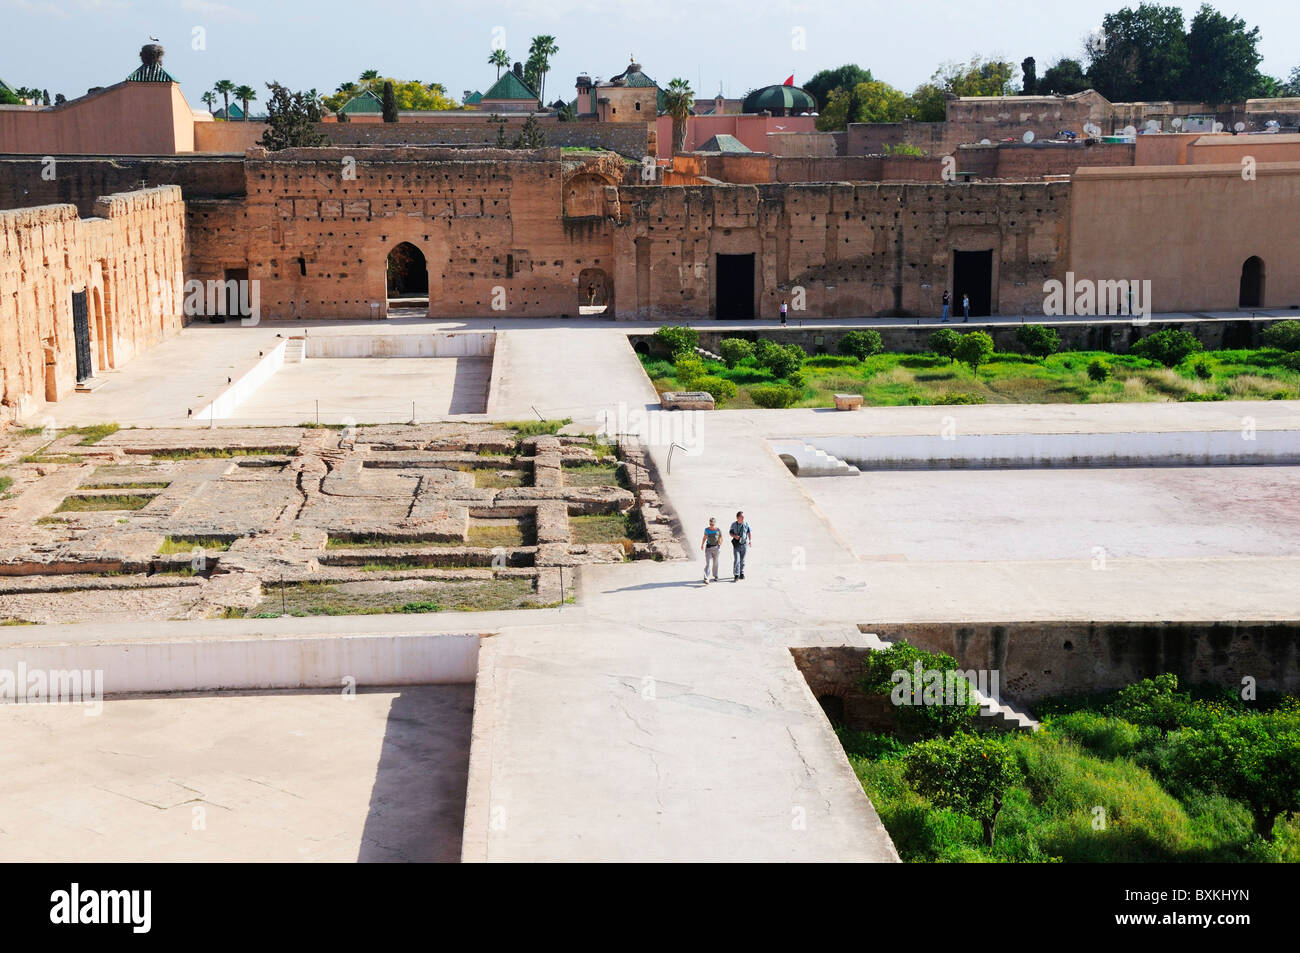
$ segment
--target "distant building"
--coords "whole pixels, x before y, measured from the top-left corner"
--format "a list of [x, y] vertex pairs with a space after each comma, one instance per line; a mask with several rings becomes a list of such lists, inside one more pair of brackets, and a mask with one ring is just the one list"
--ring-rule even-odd
[[605, 122], [653, 122], [664, 107], [664, 93], [655, 81], [643, 72], [640, 63], [630, 62], [626, 69], [607, 81], [594, 80], [587, 74], [581, 74], [576, 81], [577, 96], [574, 104], [575, 118]]
[[240, 106], [236, 103], [231, 103], [228, 109], [224, 106], [215, 110], [212, 115], [216, 119], [235, 121], [244, 121], [245, 115]]
[[702, 152], [736, 154], [745, 153], [753, 153], [751, 149], [735, 137], [728, 134], [715, 134], [693, 151]]
[[538, 110], [538, 93], [523, 79], [523, 68], [521, 63], [516, 62], [510, 71], [505, 72], [483, 95], [476, 106], [477, 110], [495, 113], [524, 112], [532, 112]]
[[773, 117], [790, 116], [815, 113], [818, 108], [814, 97], [801, 88], [791, 85], [771, 85], [754, 91], [745, 97], [742, 104], [742, 113], [749, 114], [770, 113]]
[[367, 87], [336, 110], [339, 115], [345, 115], [350, 119], [361, 117], [382, 117], [382, 97]]
[[463, 96], [462, 103], [468, 109], [478, 109], [483, 99], [484, 93], [477, 91], [472, 91], [466, 90]]

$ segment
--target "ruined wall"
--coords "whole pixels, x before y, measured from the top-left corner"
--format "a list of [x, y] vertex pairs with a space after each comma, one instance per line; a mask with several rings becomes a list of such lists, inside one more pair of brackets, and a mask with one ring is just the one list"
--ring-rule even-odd
[[1005, 184], [846, 184], [686, 187], [625, 187], [620, 190], [622, 225], [615, 233], [619, 317], [705, 317], [717, 314], [715, 265], [717, 254], [754, 254], [754, 299], [759, 317], [776, 318], [781, 300], [796, 286], [806, 289], [806, 318], [882, 315], [886, 313], [937, 314], [942, 291], [951, 283], [952, 251], [992, 251], [992, 309], [995, 314], [1041, 313], [1044, 280], [1064, 275], [1069, 233], [1069, 183]]
[[1048, 175], [1072, 175], [1078, 168], [1100, 166], [1130, 166], [1134, 165], [1136, 146], [1130, 143], [1107, 143], [1083, 140], [1072, 142], [997, 143], [986, 145], [960, 145], [954, 154], [958, 172], [975, 172], [979, 177], [1021, 181], [1038, 179]]
[[184, 205], [179, 187], [165, 187], [106, 196], [95, 204], [93, 219], [79, 219], [74, 205], [57, 205], [0, 212], [0, 419], [33, 418], [45, 402], [61, 400], [71, 393], [77, 380], [72, 304], [73, 292], [86, 291], [92, 370], [116, 367], [180, 329], [183, 323], [178, 297], [159, 291], [170, 286], [183, 266], [185, 239]]
[[[578, 314], [580, 275], [598, 269], [612, 273], [612, 219], [603, 216], [617, 207], [617, 191], [586, 165], [562, 163], [558, 148], [528, 152], [421, 148], [356, 150], [337, 148], [291, 150], [248, 157], [246, 202], [195, 204], [192, 260], [198, 277], [219, 277], [222, 269], [244, 267], [261, 285], [262, 316], [271, 319], [372, 316], [372, 302], [386, 315], [388, 255], [397, 244], [408, 241], [424, 255], [427, 265], [431, 316], [550, 316]], [[578, 215], [565, 215], [565, 185], [570, 177], [580, 195], [570, 196]]]
[[244, 191], [243, 157], [189, 157], [155, 158], [131, 157], [97, 158], [58, 155], [51, 167], [40, 158], [0, 158], [0, 208], [21, 208], [55, 204], [74, 204], [80, 217], [89, 217], [99, 196], [163, 185], [180, 185], [184, 198], [227, 198], [242, 195]]
[[[316, 129], [334, 145], [392, 145], [463, 146], [475, 148], [491, 148], [496, 141], [497, 125], [486, 118], [477, 120], [465, 120], [458, 123], [442, 122], [376, 123], [321, 123]], [[636, 159], [651, 153], [651, 123], [601, 122], [561, 122], [540, 120], [546, 146], [581, 146], [606, 149]], [[507, 120], [507, 136], [513, 138], [525, 122], [524, 117], [510, 116]]]

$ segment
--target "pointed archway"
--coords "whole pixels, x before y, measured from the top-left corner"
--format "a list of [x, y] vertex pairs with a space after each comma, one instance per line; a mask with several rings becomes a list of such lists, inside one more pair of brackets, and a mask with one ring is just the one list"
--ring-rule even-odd
[[1258, 256], [1251, 256], [1244, 261], [1242, 268], [1239, 289], [1239, 308], [1258, 308], [1263, 306], [1265, 273], [1263, 260]]
[[390, 251], [387, 261], [387, 299], [400, 305], [410, 302], [427, 301], [429, 293], [429, 282], [428, 267], [425, 255], [419, 248], [409, 242], [400, 242]]

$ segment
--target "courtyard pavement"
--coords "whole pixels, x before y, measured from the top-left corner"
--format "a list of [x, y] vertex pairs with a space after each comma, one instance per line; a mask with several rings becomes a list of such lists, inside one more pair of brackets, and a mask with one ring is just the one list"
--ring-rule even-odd
[[[991, 543], [981, 551], [941, 537], [948, 496], [933, 473], [830, 477], [827, 491], [790, 474], [766, 438], [825, 434], [936, 433], [949, 415], [964, 433], [1238, 430], [1249, 417], [1259, 429], [1300, 430], [1300, 401], [1235, 403], [874, 408], [846, 414], [811, 410], [725, 411], [703, 415], [697, 430], [684, 414], [651, 414], [651, 452], [670, 504], [682, 520], [690, 562], [645, 562], [581, 567], [576, 605], [532, 612], [185, 622], [183, 632], [216, 638], [295, 633], [490, 632], [480, 651], [462, 857], [472, 861], [601, 860], [887, 861], [897, 855], [788, 650], [795, 645], [864, 644], [858, 623], [921, 621], [1294, 619], [1300, 616], [1300, 565], [1292, 523], [1294, 478], [1266, 466], [1213, 474], [1182, 502], [1188, 507], [1211, 507], [1216, 491], [1249, 499], [1251, 519], [1278, 520], [1273, 541], [1242, 548], [1220, 540], [1213, 516], [1195, 545], [1132, 547], [1097, 567], [1090, 555], [1051, 547], [1020, 552], [1013, 533], [1056, 535], [1061, 495], [1089, 495], [1117, 475], [1061, 470], [1034, 487], [991, 470], [948, 474], [968, 501], [1015, 494], [1035, 524], [1003, 537], [997, 520], [977, 517]], [[488, 414], [500, 418], [569, 416], [585, 426], [642, 414], [655, 397], [624, 337], [634, 325], [570, 321], [561, 329], [526, 322], [502, 336]], [[745, 580], [705, 586], [699, 580], [698, 539], [709, 515], [725, 526], [742, 507], [755, 532]], [[67, 641], [168, 638], [181, 623], [0, 629], [9, 645], [28, 639]], [[1146, 487], [1124, 484], [1124, 518], [1148, 512], [1158, 535], [1177, 529], [1180, 509], [1143, 506], [1144, 493], [1168, 493], [1172, 470]], [[1097, 514], [1071, 526], [1080, 543], [1101, 532]]]

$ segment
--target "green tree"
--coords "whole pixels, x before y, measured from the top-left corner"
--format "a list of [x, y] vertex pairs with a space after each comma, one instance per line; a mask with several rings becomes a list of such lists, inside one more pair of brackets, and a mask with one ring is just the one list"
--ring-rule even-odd
[[840, 354], [853, 356], [860, 360], [864, 360], [868, 357], [880, 353], [883, 349], [883, 342], [880, 333], [871, 329], [847, 331], [839, 342], [838, 349]]
[[507, 123], [505, 118], [498, 115], [493, 115], [489, 121], [496, 125], [497, 129], [494, 144], [495, 148], [504, 149], [509, 148], [509, 143], [506, 132]]
[[962, 335], [954, 354], [955, 358], [971, 367], [972, 371], [978, 371], [979, 366], [988, 362], [994, 351], [994, 345], [991, 337], [988, 333], [981, 331], [976, 331]]
[[539, 35], [532, 38], [529, 51], [529, 56], [525, 69], [525, 77], [531, 87], [537, 90], [539, 95], [539, 102], [544, 102], [544, 91], [546, 76], [549, 71], [551, 59], [559, 50], [553, 35]]
[[1185, 90], [1188, 68], [1188, 48], [1182, 11], [1179, 7], [1142, 3], [1137, 9], [1125, 8], [1103, 18], [1101, 33], [1104, 41], [1091, 47], [1088, 74], [1092, 87], [1113, 102], [1186, 99]]
[[970, 727], [979, 716], [979, 707], [970, 690], [970, 686], [953, 657], [943, 653], [930, 653], [901, 640], [887, 649], [871, 652], [866, 659], [860, 686], [865, 692], [889, 697], [894, 706], [896, 723], [903, 733], [918, 738], [945, 737]]
[[942, 328], [930, 334], [928, 340], [928, 348], [938, 355], [953, 360], [962, 335], [950, 328]]
[[234, 94], [236, 87], [232, 80], [222, 80], [218, 81], [214, 86], [215, 91], [223, 97], [224, 118], [229, 119], [229, 108], [230, 96]]
[[0, 87], [0, 105], [21, 105], [21, 100], [16, 91], [10, 92], [7, 88]]
[[1022, 80], [1022, 91], [1024, 95], [1034, 95], [1037, 93], [1036, 86], [1037, 81], [1036, 62], [1034, 57], [1030, 56], [1024, 59], [1021, 64]]
[[1285, 82], [1278, 87], [1277, 96], [1292, 97], [1300, 96], [1300, 66], [1293, 68]]
[[398, 107], [394, 85], [391, 81], [386, 81], [383, 86], [382, 103], [382, 112], [383, 122], [388, 123], [396, 123], [398, 120]]
[[1218, 721], [1205, 728], [1180, 731], [1170, 735], [1171, 763], [1181, 779], [1195, 786], [1242, 801], [1249, 807], [1257, 835], [1269, 841], [1274, 839], [1273, 829], [1278, 816], [1300, 811], [1300, 725], [1294, 715], [1269, 714], [1232, 717]]
[[932, 83], [955, 96], [961, 97], [974, 96], [1004, 96], [1010, 94], [1015, 73], [1015, 67], [1011, 62], [993, 59], [986, 60], [976, 55], [966, 64], [950, 63], [942, 64], [932, 77]]
[[1089, 88], [1089, 78], [1085, 75], [1082, 65], [1078, 60], [1062, 58], [1046, 70], [1036, 86], [1039, 95], [1069, 95]]
[[817, 128], [826, 131], [842, 130], [851, 122], [899, 122], [907, 115], [907, 98], [902, 92], [883, 82], [873, 81], [860, 84], [847, 90], [839, 89], [832, 91], [826, 111], [818, 117]]
[[687, 125], [695, 95], [687, 80], [675, 77], [669, 84], [664, 94], [664, 111], [672, 120], [672, 153], [677, 154], [684, 151], [687, 132]]
[[754, 343], [741, 338], [723, 338], [719, 344], [719, 353], [729, 368], [733, 368], [746, 359], [754, 355]]
[[1040, 359], [1044, 358], [1060, 349], [1060, 339], [1059, 334], [1055, 329], [1035, 324], [1021, 325], [1016, 332], [1016, 339], [1028, 354]]
[[1007, 742], [998, 737], [962, 733], [949, 738], [926, 741], [913, 746], [904, 758], [904, 776], [912, 789], [938, 807], [952, 810], [978, 820], [983, 828], [985, 843], [990, 848], [994, 846], [995, 824], [1008, 790], [1021, 780], [1022, 774]]
[[1240, 102], [1257, 94], [1262, 78], [1258, 66], [1262, 58], [1258, 52], [1259, 28], [1246, 29], [1246, 22], [1238, 16], [1228, 18], [1204, 3], [1193, 18], [1187, 36], [1188, 60], [1187, 82], [1184, 88], [1186, 98], [1213, 103]]
[[905, 107], [906, 116], [918, 122], [943, 122], [946, 118], [947, 100], [944, 89], [933, 83], [923, 83], [916, 88], [908, 98]]
[[212, 112], [216, 101], [216, 94], [212, 91], [209, 90], [204, 92], [200, 98], [203, 103], [208, 107], [209, 112]]
[[1300, 320], [1286, 320], [1273, 324], [1262, 331], [1262, 341], [1265, 346], [1275, 348], [1289, 352], [1300, 351]]
[[1176, 366], [1192, 354], [1203, 350], [1203, 346], [1193, 334], [1182, 329], [1166, 328], [1152, 334], [1135, 343], [1130, 349], [1131, 353], [1147, 359], [1156, 361], [1169, 367]]
[[272, 96], [268, 102], [268, 124], [261, 143], [269, 150], [275, 151], [287, 148], [321, 146], [327, 144], [327, 138], [318, 132], [317, 125], [321, 120], [321, 102], [315, 90], [294, 92], [273, 81], [267, 84]]
[[257, 91], [248, 85], [239, 85], [234, 91], [234, 95], [240, 100], [242, 107], [244, 121], [248, 121], [249, 115], [249, 102], [257, 99]]
[[692, 354], [698, 345], [699, 336], [697, 331], [689, 327], [666, 325], [657, 329], [653, 335], [657, 342], [665, 348], [671, 356], [675, 358], [682, 354]]
[[379, 78], [379, 71], [375, 69], [369, 69], [362, 72], [359, 77], [360, 81], [365, 84], [369, 84], [375, 81]]
[[545, 135], [535, 116], [529, 115], [523, 124], [518, 135], [512, 144], [512, 149], [537, 149], [545, 146]]
[[757, 363], [766, 369], [776, 378], [788, 378], [800, 369], [807, 355], [802, 348], [794, 344], [782, 345], [768, 339], [760, 339], [756, 345], [755, 355]]
[[830, 94], [837, 89], [845, 90], [853, 88], [862, 83], [872, 82], [873, 78], [871, 72], [854, 64], [847, 64], [838, 68], [818, 71], [802, 88], [812, 95], [817, 103], [819, 112], [825, 112], [830, 100]]
[[487, 61], [489, 65], [495, 66], [497, 70], [496, 78], [500, 79], [501, 69], [510, 67], [510, 61], [508, 53], [504, 48], [498, 48], [492, 50]]

